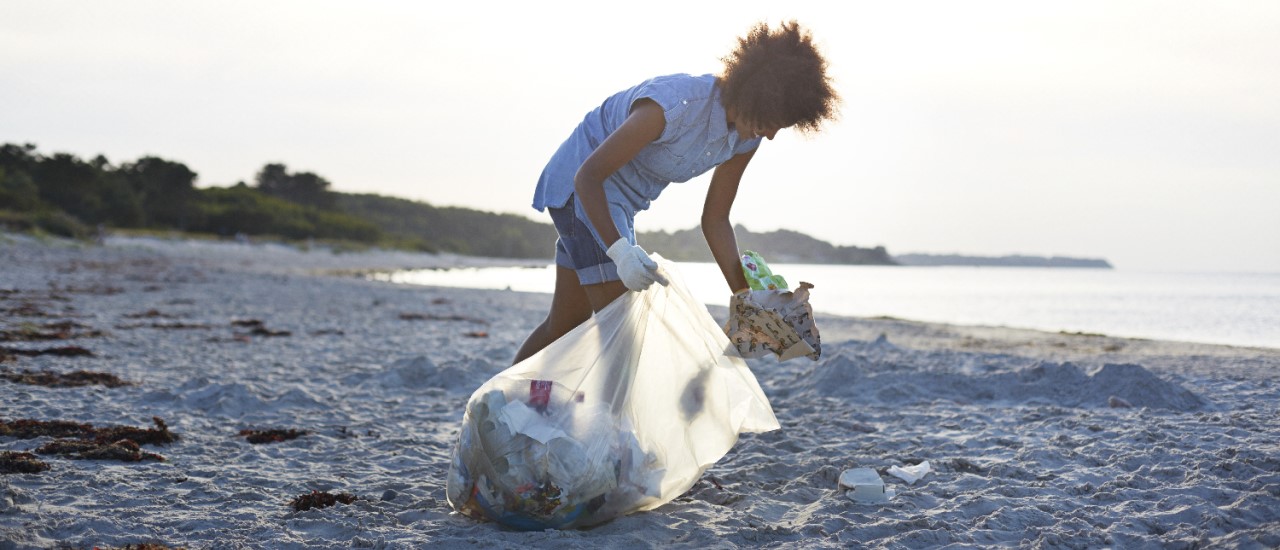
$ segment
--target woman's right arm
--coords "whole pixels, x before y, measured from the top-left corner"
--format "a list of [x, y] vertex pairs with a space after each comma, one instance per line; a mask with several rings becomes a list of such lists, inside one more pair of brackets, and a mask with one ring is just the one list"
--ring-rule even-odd
[[628, 117], [621, 126], [608, 136], [587, 158], [577, 172], [574, 179], [575, 195], [606, 247], [622, 238], [610, 215], [603, 184], [607, 178], [636, 156], [643, 148], [660, 137], [665, 127], [665, 119], [662, 107], [652, 100], [642, 98], [634, 103]]

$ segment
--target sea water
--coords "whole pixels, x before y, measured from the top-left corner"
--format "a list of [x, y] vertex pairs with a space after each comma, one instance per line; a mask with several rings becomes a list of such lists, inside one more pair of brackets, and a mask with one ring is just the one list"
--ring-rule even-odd
[[[1070, 268], [849, 266], [843, 265], [770, 264], [793, 285], [802, 280], [815, 285], [810, 302], [818, 313], [865, 317], [883, 316], [920, 321], [970, 325], [1000, 326], [1194, 342], [1280, 348], [1280, 273], [1171, 272]], [[409, 270], [373, 276], [378, 279], [411, 284], [544, 292], [553, 291], [555, 270], [551, 265], [535, 268], [473, 268], [442, 270]], [[728, 289], [715, 263], [679, 263], [679, 268], [695, 297], [710, 305], [727, 305]]]

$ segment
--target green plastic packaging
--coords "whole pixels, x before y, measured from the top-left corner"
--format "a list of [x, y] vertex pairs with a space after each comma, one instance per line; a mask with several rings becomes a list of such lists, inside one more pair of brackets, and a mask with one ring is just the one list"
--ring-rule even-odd
[[748, 249], [743, 254], [741, 258], [744, 274], [751, 290], [788, 290], [788, 284], [782, 276], [773, 273], [761, 255]]

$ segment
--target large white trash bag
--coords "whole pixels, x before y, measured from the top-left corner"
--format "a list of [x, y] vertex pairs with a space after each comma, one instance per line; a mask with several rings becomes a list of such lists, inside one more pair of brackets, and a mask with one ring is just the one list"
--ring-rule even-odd
[[766, 397], [743, 360], [733, 354], [727, 337], [702, 304], [693, 298], [671, 262], [655, 256], [671, 283], [667, 287], [655, 284], [643, 292], [629, 292], [539, 353], [493, 377], [473, 393], [467, 405], [447, 480], [447, 498], [452, 508], [472, 518], [493, 520], [518, 529], [572, 528], [594, 525], [631, 512], [655, 508], [683, 494], [734, 445], [740, 433], [769, 431], [780, 428]]

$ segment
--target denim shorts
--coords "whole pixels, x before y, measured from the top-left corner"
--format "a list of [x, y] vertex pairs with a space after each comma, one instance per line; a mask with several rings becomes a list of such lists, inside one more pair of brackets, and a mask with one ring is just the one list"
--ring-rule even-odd
[[[576, 197], [570, 196], [569, 201], [561, 208], [547, 208], [558, 234], [555, 259], [556, 266], [574, 270], [581, 285], [597, 284], [620, 280], [614, 262], [606, 255], [606, 247], [592, 227], [579, 218], [576, 207]], [[610, 204], [610, 212], [621, 234], [631, 242], [635, 240], [631, 216], [619, 205]]]

